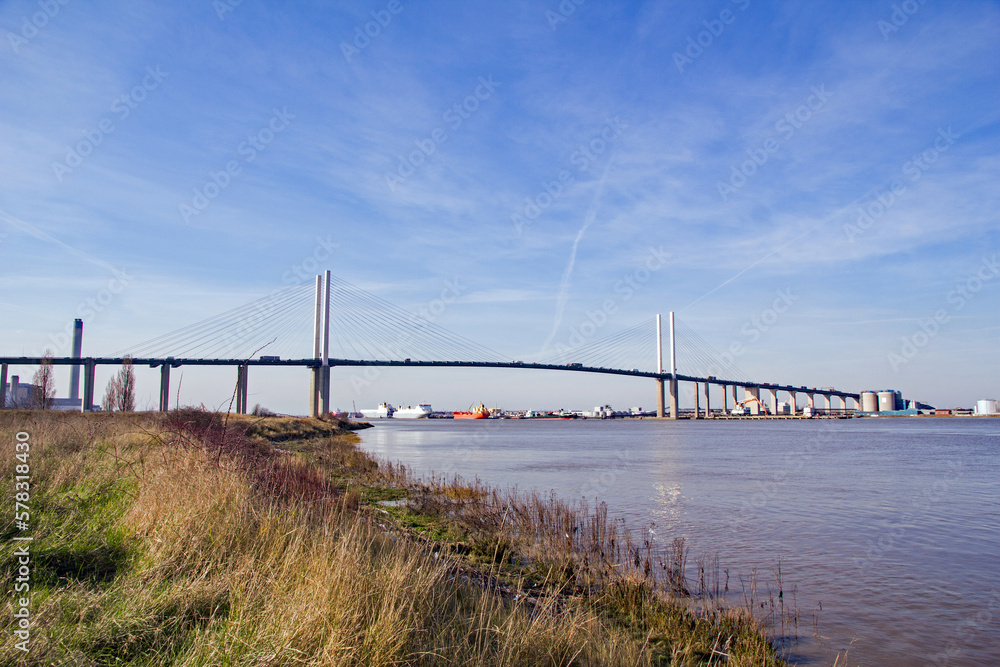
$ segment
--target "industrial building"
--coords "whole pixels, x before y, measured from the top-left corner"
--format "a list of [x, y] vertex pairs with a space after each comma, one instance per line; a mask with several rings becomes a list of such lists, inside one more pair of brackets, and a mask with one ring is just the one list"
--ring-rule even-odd
[[887, 389], [876, 391], [863, 391], [860, 396], [860, 404], [858, 413], [863, 416], [915, 416], [920, 414], [918, 403], [914, 401], [905, 402], [900, 391]]
[[34, 385], [26, 383], [21, 383], [19, 376], [14, 375], [9, 383], [5, 383], [3, 387], [3, 393], [4, 400], [2, 406], [8, 408], [31, 408], [38, 405], [39, 397], [39, 388]]
[[[19, 376], [12, 376], [8, 384], [7, 379], [7, 365], [3, 364], [0, 380], [3, 392], [0, 396], [0, 408], [35, 408], [40, 404], [41, 390], [38, 386], [20, 382]], [[79, 393], [80, 377], [80, 370], [78, 365], [72, 365], [70, 371], [69, 398], [50, 398], [49, 407], [54, 410], [81, 410], [82, 400]], [[72, 354], [73, 358], [77, 359], [81, 358], [82, 350], [83, 320], [78, 318], [74, 323], [74, 330]]]

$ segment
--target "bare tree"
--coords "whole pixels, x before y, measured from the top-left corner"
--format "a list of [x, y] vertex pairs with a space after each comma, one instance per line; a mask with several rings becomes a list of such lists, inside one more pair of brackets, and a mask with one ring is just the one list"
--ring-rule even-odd
[[118, 375], [119, 383], [118, 402], [117, 407], [119, 411], [128, 412], [134, 411], [136, 402], [135, 395], [135, 388], [136, 384], [134, 370], [131, 357], [126, 355], [123, 359], [121, 368]]
[[102, 404], [103, 411], [113, 411], [130, 412], [135, 410], [135, 376], [131, 357], [127, 356], [122, 359], [122, 366], [117, 375], [109, 380]]
[[111, 412], [113, 411], [118, 400], [117, 381], [117, 377], [112, 377], [109, 381], [101, 404], [103, 412]]
[[46, 350], [42, 359], [40, 367], [35, 373], [33, 377], [33, 383], [35, 386], [35, 394], [31, 404], [33, 408], [44, 410], [50, 409], [52, 405], [52, 400], [55, 394], [55, 387], [52, 363], [52, 351]]

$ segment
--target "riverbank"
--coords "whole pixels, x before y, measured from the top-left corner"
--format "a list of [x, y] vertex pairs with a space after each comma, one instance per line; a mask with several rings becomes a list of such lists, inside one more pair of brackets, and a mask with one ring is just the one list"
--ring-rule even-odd
[[[705, 595], [712, 584], [685, 580], [686, 548], [681, 541], [662, 559], [603, 509], [568, 504], [555, 497], [511, 494], [453, 480], [415, 479], [404, 467], [377, 462], [356, 447], [357, 440], [343, 422], [288, 418], [228, 417], [192, 410], [167, 414], [88, 415], [15, 411], [0, 412], [0, 448], [8, 480], [16, 473], [18, 432], [30, 443], [29, 528], [6, 522], [0, 561], [9, 572], [17, 569], [16, 537], [30, 537], [30, 651], [26, 654], [7, 641], [0, 652], [3, 663], [156, 665], [257, 664], [374, 665], [409, 664], [527, 665], [780, 664], [759, 622], [744, 608], [720, 608]], [[0, 622], [9, 636], [17, 627], [10, 614]]]

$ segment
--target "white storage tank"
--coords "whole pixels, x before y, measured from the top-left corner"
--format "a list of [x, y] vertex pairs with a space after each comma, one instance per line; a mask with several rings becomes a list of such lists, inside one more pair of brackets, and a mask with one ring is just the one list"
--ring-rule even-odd
[[896, 409], [896, 392], [892, 391], [879, 391], [877, 395], [878, 403], [878, 409], [880, 412], [887, 411], [892, 411]]
[[1000, 401], [993, 399], [980, 399], [982, 400], [977, 400], [975, 413], [978, 415], [989, 415], [1000, 414]]
[[878, 411], [879, 407], [878, 397], [876, 393], [872, 391], [866, 391], [861, 393], [861, 412], [873, 413]]

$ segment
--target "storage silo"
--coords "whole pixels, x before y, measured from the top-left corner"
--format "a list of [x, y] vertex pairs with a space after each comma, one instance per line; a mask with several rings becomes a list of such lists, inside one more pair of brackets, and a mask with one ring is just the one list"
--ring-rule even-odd
[[878, 408], [879, 412], [892, 411], [896, 409], [896, 392], [887, 390], [877, 392]]
[[861, 412], [870, 413], [878, 412], [879, 408], [878, 397], [876, 393], [872, 391], [865, 391], [861, 393]]
[[994, 399], [982, 399], [977, 400], [975, 413], [978, 415], [992, 415], [1000, 413], [1000, 405], [998, 405], [998, 401]]

